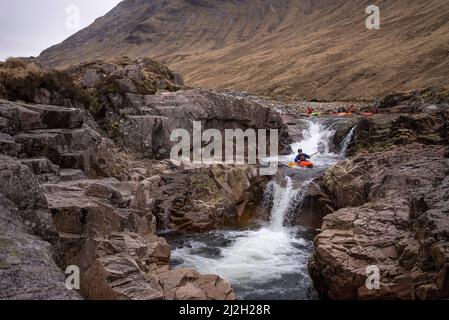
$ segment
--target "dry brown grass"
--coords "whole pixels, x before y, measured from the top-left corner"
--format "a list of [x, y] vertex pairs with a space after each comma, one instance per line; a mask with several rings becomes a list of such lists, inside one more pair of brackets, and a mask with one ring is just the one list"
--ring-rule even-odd
[[209, 87], [234, 88], [272, 96], [285, 95], [310, 99], [342, 99], [361, 98], [370, 99], [397, 91], [407, 91], [435, 85], [449, 85], [449, 4], [442, 0], [419, 1], [415, 0], [375, 1], [381, 8], [381, 30], [371, 31], [365, 28], [365, 8], [374, 2], [370, 0], [247, 0], [238, 1], [198, 0], [185, 1], [172, 0], [167, 3], [163, 1], [126, 0], [110, 13], [63, 43], [44, 52], [39, 59], [49, 65], [62, 67], [91, 59], [116, 57], [124, 54], [134, 57], [147, 56], [168, 64], [170, 68], [180, 71], [185, 77], [187, 85]]

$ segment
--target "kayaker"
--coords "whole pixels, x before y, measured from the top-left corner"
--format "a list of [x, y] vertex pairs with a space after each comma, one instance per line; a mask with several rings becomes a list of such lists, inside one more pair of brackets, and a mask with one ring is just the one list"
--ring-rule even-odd
[[351, 105], [348, 110], [349, 113], [357, 113], [357, 108], [353, 105]]
[[295, 162], [298, 163], [302, 161], [306, 161], [312, 157], [306, 154], [302, 152], [304, 151], [301, 149], [299, 149], [298, 152], [298, 154], [295, 159]]

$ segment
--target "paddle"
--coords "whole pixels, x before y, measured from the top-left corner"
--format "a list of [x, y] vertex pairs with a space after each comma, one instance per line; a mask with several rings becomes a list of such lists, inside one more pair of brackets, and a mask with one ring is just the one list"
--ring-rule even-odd
[[[291, 162], [287, 165], [291, 168], [296, 167], [297, 165], [297, 163], [295, 162]], [[319, 152], [317, 152], [315, 153], [310, 156], [311, 158], [319, 154]]]

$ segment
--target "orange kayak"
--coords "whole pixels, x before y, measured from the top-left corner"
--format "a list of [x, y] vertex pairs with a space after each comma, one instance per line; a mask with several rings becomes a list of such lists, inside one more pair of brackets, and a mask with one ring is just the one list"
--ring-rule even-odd
[[302, 161], [298, 163], [298, 166], [308, 168], [313, 168], [314, 164], [312, 162], [308, 161]]
[[314, 166], [314, 164], [312, 162], [308, 161], [303, 161], [296, 163], [297, 162], [292, 162], [288, 165], [291, 167], [298, 167], [309, 168], [313, 168]]

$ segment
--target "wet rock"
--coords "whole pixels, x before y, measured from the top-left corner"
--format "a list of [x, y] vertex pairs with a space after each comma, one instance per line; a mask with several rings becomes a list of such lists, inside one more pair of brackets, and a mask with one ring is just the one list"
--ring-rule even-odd
[[82, 109], [68, 108], [57, 106], [34, 104], [27, 104], [2, 100], [0, 100], [0, 116], [9, 122], [9, 129], [15, 132], [42, 129], [58, 129], [63, 128], [67, 129], [80, 128], [83, 123], [84, 112]]
[[163, 176], [164, 186], [158, 192], [153, 194], [156, 204], [156, 215], [158, 219], [160, 229], [180, 230], [194, 232], [205, 232], [227, 226], [243, 226], [248, 224], [251, 219], [257, 218], [256, 208], [263, 194], [264, 179], [258, 176], [254, 170], [244, 166], [231, 168], [217, 166], [209, 168], [192, 169], [179, 173]]
[[173, 300], [189, 299], [194, 300], [234, 300], [235, 298], [233, 291], [229, 283], [217, 276], [209, 275], [199, 275], [196, 271], [189, 269], [178, 269], [159, 274], [158, 276], [162, 283], [164, 292], [166, 299]]
[[[335, 205], [334, 212], [325, 217], [319, 234], [315, 241], [315, 252], [309, 264], [309, 269], [317, 289], [323, 296], [334, 299], [436, 299], [447, 297], [444, 284], [446, 253], [444, 245], [448, 240], [446, 231], [447, 223], [447, 199], [449, 163], [442, 155], [444, 148], [411, 144], [405, 147], [396, 148], [385, 152], [359, 155], [333, 168], [318, 181], [320, 189]], [[381, 273], [381, 290], [370, 290], [365, 286], [367, 266], [377, 265]]]
[[294, 224], [298, 224], [307, 227], [315, 229], [320, 229], [322, 224], [323, 218], [334, 211], [334, 207], [332, 201], [326, 193], [321, 190], [320, 186], [316, 183], [312, 183], [308, 188], [305, 195], [303, 200], [297, 211], [300, 213], [297, 217], [296, 221], [293, 221]]
[[34, 209], [46, 206], [46, 201], [42, 192], [40, 191], [38, 182], [28, 167], [13, 159], [2, 155], [0, 155], [0, 192], [19, 207], [19, 209]]
[[83, 287], [83, 294], [90, 299], [103, 300], [162, 300], [163, 296], [162, 289], [158, 286], [151, 286], [139, 268], [135, 261], [131, 257], [124, 255], [116, 255], [99, 258], [91, 265], [83, 275], [82, 279]]
[[0, 152], [4, 155], [12, 157], [17, 157], [18, 154], [20, 149], [20, 146], [16, 144], [14, 140], [9, 134], [5, 134], [0, 132]]
[[100, 135], [88, 127], [84, 127], [79, 129], [65, 129], [37, 130], [26, 133], [21, 133], [15, 136], [15, 142], [22, 145], [20, 156], [21, 158], [38, 157], [44, 157], [63, 168], [81, 169], [86, 173], [90, 171], [94, 158], [96, 146], [100, 143], [101, 139]]
[[221, 250], [218, 248], [204, 247], [200, 247], [202, 248], [195, 248], [190, 251], [193, 253], [193, 254], [209, 258], [215, 258], [220, 256], [221, 254]]
[[33, 174], [36, 175], [52, 174], [56, 175], [59, 171], [59, 167], [51, 163], [48, 159], [44, 158], [28, 158], [30, 159], [26, 159], [20, 160], [20, 162], [30, 168]]
[[[47, 73], [36, 67], [39, 77], [47, 79], [55, 88], [28, 88], [18, 92], [6, 92], [5, 97], [16, 96], [39, 104], [0, 100], [0, 202], [6, 208], [7, 222], [3, 223], [3, 206], [0, 211], [2, 235], [14, 241], [5, 243], [0, 239], [0, 285], [5, 299], [56, 299], [81, 298], [76, 292], [65, 291], [63, 270], [73, 264], [81, 269], [81, 296], [90, 299], [234, 299], [232, 288], [227, 282], [216, 276], [204, 276], [193, 271], [177, 283], [172, 283], [169, 264], [171, 250], [165, 239], [156, 236], [158, 207], [157, 203], [167, 205], [172, 225], [178, 225], [182, 219], [190, 219], [193, 230], [203, 231], [222, 224], [230, 216], [237, 221], [244, 220], [257, 201], [253, 187], [257, 185], [254, 173], [247, 169], [200, 170], [197, 176], [187, 174], [177, 181], [184, 181], [174, 198], [169, 193], [172, 187], [165, 186], [182, 169], [167, 161], [158, 161], [150, 158], [167, 158], [170, 148], [167, 138], [170, 130], [179, 125], [191, 126], [192, 118], [201, 120], [217, 106], [224, 109], [208, 118], [214, 126], [216, 120], [224, 127], [231, 117], [242, 115], [231, 127], [242, 128], [257, 128], [262, 125], [275, 129], [281, 124], [269, 109], [208, 92], [193, 92], [178, 96], [151, 97], [158, 90], [179, 91], [182, 80], [164, 67], [145, 59], [137, 63], [124, 59], [121, 64], [109, 63], [88, 64], [70, 69], [71, 77], [65, 72]], [[132, 122], [127, 142], [119, 130]], [[116, 141], [125, 141], [125, 145], [119, 146], [112, 140], [101, 135], [103, 128]], [[182, 204], [183, 199], [188, 199], [192, 190], [199, 193], [192, 203]], [[190, 208], [185, 217], [178, 209]], [[202, 190], [203, 177], [210, 188]], [[50, 104], [76, 106], [80, 108], [59, 107]], [[148, 157], [142, 159], [133, 152], [141, 153]], [[180, 104], [179, 110], [174, 110], [172, 103]], [[40, 279], [28, 274], [35, 271]], [[81, 100], [90, 111], [82, 109]], [[151, 136], [149, 144], [142, 137]], [[146, 151], [150, 144], [152, 154]], [[196, 104], [191, 109], [189, 102]]]
[[0, 299], [29, 300], [76, 300], [81, 298], [77, 292], [72, 290], [68, 290], [65, 285], [66, 278], [53, 259], [54, 252], [51, 245], [28, 233], [25, 226], [20, 219], [13, 204], [0, 194]]
[[200, 121], [204, 130], [211, 128], [219, 130], [224, 135], [226, 129], [279, 129], [280, 143], [281, 148], [288, 140], [287, 129], [278, 113], [267, 107], [248, 99], [239, 99], [221, 94], [198, 90], [188, 90], [174, 93], [167, 93], [156, 95], [147, 95], [134, 104], [134, 109], [140, 110], [138, 115], [128, 115], [123, 122], [119, 124], [120, 128], [118, 132], [117, 141], [129, 151], [143, 154], [150, 158], [169, 158], [169, 152], [176, 143], [170, 141], [170, 136], [174, 129], [185, 129], [192, 133], [193, 121]]
[[61, 182], [69, 181], [82, 180], [87, 178], [83, 171], [75, 169], [61, 169], [59, 172], [59, 178]]

